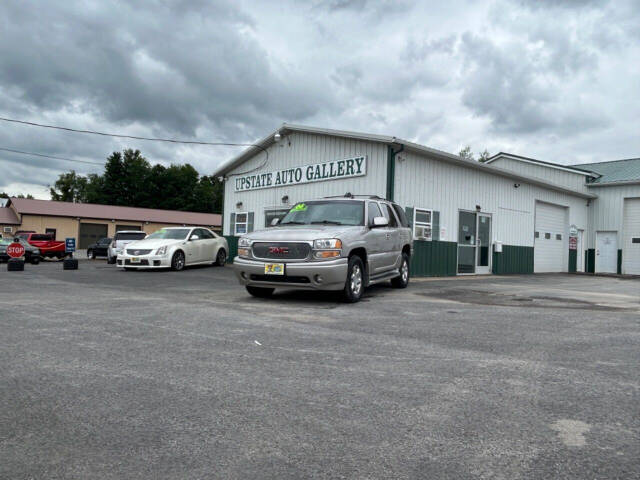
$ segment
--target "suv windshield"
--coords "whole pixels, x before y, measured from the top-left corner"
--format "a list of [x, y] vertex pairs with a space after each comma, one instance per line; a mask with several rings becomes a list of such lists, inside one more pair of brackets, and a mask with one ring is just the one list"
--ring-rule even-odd
[[190, 229], [161, 229], [153, 233], [148, 236], [147, 239], [164, 239], [181, 240], [185, 240], [190, 231]]
[[125, 233], [121, 232], [117, 232], [115, 235], [115, 239], [116, 241], [123, 240], [140, 240], [145, 238], [146, 234], [143, 232], [138, 232], [140, 233], [135, 232]]
[[364, 224], [364, 202], [360, 201], [313, 201], [296, 204], [283, 218], [279, 225], [294, 224], [301, 224], [305, 225], [314, 224], [343, 225], [348, 225], [355, 226]]

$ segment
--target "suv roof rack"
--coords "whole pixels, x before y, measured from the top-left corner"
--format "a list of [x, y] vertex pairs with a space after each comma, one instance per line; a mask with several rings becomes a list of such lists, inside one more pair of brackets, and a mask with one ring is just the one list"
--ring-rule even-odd
[[350, 198], [354, 199], [358, 198], [363, 199], [380, 200], [387, 201], [386, 199], [381, 197], [377, 195], [355, 195], [348, 192], [343, 195], [326, 196], [322, 198], [324, 198], [328, 199], [333, 198]]

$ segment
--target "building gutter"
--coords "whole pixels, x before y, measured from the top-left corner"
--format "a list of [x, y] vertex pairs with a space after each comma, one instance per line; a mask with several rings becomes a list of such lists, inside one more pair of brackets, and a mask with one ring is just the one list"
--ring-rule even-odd
[[386, 193], [386, 199], [390, 201], [394, 201], [395, 173], [396, 155], [404, 150], [404, 145], [399, 143], [400, 147], [398, 150], [394, 149], [395, 141], [395, 136], [394, 141], [392, 145], [387, 145], [387, 170]]
[[588, 188], [595, 187], [602, 187], [615, 186], [636, 185], [640, 185], [640, 179], [634, 179], [636, 180], [616, 181], [600, 183], [589, 183], [585, 184]]

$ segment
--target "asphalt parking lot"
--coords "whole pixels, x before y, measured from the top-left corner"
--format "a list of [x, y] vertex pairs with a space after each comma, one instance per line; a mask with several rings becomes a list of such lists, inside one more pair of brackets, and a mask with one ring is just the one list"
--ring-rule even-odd
[[0, 479], [102, 478], [197, 479], [208, 478], [517, 478], [640, 478], [640, 281], [570, 275], [459, 278], [416, 281], [403, 291], [381, 286], [370, 289], [360, 304], [341, 304], [333, 295], [283, 292], [268, 300], [252, 299], [236, 282], [229, 267], [192, 268], [182, 272], [123, 272], [102, 261], [82, 261], [78, 271], [63, 271], [60, 263], [27, 264], [25, 272], [9, 272], [0, 264]]

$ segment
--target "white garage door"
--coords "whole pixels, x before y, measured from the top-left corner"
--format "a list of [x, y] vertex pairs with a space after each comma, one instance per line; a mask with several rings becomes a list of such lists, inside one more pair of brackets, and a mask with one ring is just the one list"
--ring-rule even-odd
[[534, 249], [534, 272], [538, 273], [567, 271], [567, 262], [565, 262], [565, 254], [568, 248], [568, 241], [566, 233], [567, 229], [565, 217], [566, 208], [551, 204], [536, 201], [535, 222]]
[[622, 274], [640, 274], [640, 197], [633, 199], [625, 199], [624, 204], [623, 236], [622, 269]]

